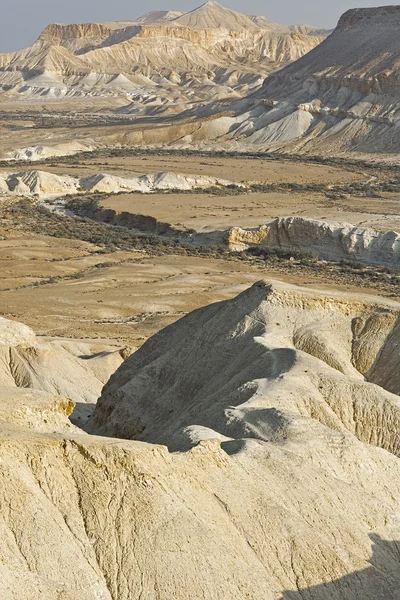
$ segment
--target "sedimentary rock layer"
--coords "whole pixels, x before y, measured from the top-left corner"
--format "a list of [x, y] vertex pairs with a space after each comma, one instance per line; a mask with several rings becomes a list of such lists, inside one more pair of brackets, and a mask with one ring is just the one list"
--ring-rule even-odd
[[[27, 389], [0, 386], [0, 527], [2, 535], [0, 594], [6, 600], [33, 600], [39, 591], [43, 600], [120, 600], [166, 598], [265, 600], [330, 599], [399, 600], [399, 553], [400, 471], [396, 433], [399, 422], [399, 373], [391, 371], [391, 393], [369, 381], [379, 376], [384, 384], [391, 368], [384, 354], [393, 356], [398, 346], [398, 303], [269, 286], [261, 282], [232, 300], [200, 309], [156, 335], [120, 367], [105, 389], [92, 424], [94, 432], [163, 442], [159, 444], [91, 436], [77, 429], [68, 421], [72, 403], [58, 395]], [[4, 336], [6, 344], [32, 344], [34, 334], [17, 325], [13, 334], [9, 325]], [[169, 453], [165, 444], [182, 452]]]
[[318, 257], [330, 260], [350, 259], [369, 264], [377, 264], [395, 267], [400, 267], [400, 234], [394, 231], [379, 232], [369, 228], [356, 227], [350, 224], [336, 223], [298, 217], [278, 217], [271, 222], [256, 229], [243, 229], [239, 227], [232, 228], [226, 235], [226, 240], [230, 248], [234, 250], [243, 250], [251, 247], [270, 248], [281, 248], [314, 252]]

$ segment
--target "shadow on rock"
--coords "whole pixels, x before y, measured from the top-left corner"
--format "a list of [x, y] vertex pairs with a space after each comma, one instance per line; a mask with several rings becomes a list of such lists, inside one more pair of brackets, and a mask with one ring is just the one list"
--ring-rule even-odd
[[363, 570], [352, 573], [334, 581], [294, 591], [284, 591], [280, 600], [400, 600], [400, 541], [386, 541], [375, 535], [369, 536], [373, 542], [373, 555], [369, 561], [371, 566]]
[[70, 422], [77, 427], [85, 431], [86, 431], [86, 427], [87, 423], [93, 412], [95, 408], [95, 404], [82, 402], [77, 402], [73, 411], [69, 418]]

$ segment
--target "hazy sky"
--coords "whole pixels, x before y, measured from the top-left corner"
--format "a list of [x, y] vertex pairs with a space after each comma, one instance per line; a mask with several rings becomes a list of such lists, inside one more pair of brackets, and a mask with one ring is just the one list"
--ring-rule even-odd
[[[0, 0], [2, 7], [0, 23], [0, 52], [15, 50], [30, 45], [38, 36], [41, 30], [50, 22], [75, 22], [125, 20], [130, 20], [150, 10], [170, 10], [189, 11], [203, 3], [203, 0], [148, 0], [144, 2], [135, 0]], [[243, 13], [263, 15], [278, 23], [287, 24], [305, 23], [328, 28], [334, 27], [340, 15], [349, 8], [375, 6], [381, 3], [368, 0], [310, 0], [306, 1], [292, 0], [283, 0], [267, 2], [260, 0], [223, 0], [220, 4]], [[382, 4], [394, 4], [391, 2]]]

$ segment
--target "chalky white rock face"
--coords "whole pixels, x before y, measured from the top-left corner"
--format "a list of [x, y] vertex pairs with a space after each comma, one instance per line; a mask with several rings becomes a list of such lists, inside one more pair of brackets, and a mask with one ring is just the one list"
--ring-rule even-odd
[[0, 317], [0, 344], [11, 347], [15, 346], [28, 347], [36, 344], [36, 336], [32, 330], [24, 324], [16, 322]]
[[[344, 433], [349, 432], [363, 441], [379, 445], [396, 454], [400, 452], [400, 372], [394, 380], [389, 366], [380, 357], [391, 350], [399, 361], [400, 312], [398, 303], [379, 306], [376, 302], [295, 289], [276, 287], [260, 282], [234, 299], [198, 310], [157, 334], [121, 366], [104, 389], [92, 419], [93, 429], [103, 434], [167, 444], [176, 451], [186, 446], [193, 435], [201, 438], [202, 430], [196, 431], [197, 426], [214, 430], [217, 438], [234, 440], [246, 438], [297, 444], [304, 436], [307, 421], [317, 428], [322, 425]], [[371, 373], [382, 382], [391, 379], [390, 392], [370, 382]]]
[[[6, 180], [8, 191], [15, 195], [46, 197], [56, 197], [60, 195], [66, 195], [76, 193], [79, 187], [79, 182], [77, 178], [66, 175], [60, 176], [43, 171], [26, 171], [28, 172], [13, 173], [9, 175]], [[2, 193], [6, 193], [5, 189]]]
[[309, 35], [309, 31], [295, 32], [286, 27], [269, 22], [267, 27], [261, 18], [259, 24], [246, 16], [211, 1], [190, 12], [152, 11], [134, 21], [105, 23], [61, 24], [49, 24], [31, 47], [14, 53], [0, 54], [0, 87], [6, 95], [39, 96], [45, 101], [91, 97], [131, 97], [135, 110], [148, 114], [160, 108], [159, 104], [168, 104], [168, 113], [180, 112], [189, 102], [204, 101], [208, 96], [211, 100], [241, 97], [254, 87], [259, 87], [263, 76], [308, 52], [324, 39], [324, 33]]
[[[43, 600], [122, 600], [164, 598], [265, 600], [330, 599], [398, 600], [400, 585], [399, 553], [400, 469], [395, 431], [399, 424], [399, 369], [393, 371], [391, 393], [372, 383], [380, 375], [386, 384], [399, 356], [394, 354], [399, 342], [399, 304], [288, 288], [273, 289], [261, 282], [232, 300], [200, 309], [153, 337], [117, 371], [104, 391], [92, 426], [94, 431], [161, 441], [164, 445], [92, 436], [75, 429], [68, 420], [72, 403], [54, 394], [0, 385], [0, 525], [3, 543], [0, 558], [0, 596], [6, 600], [33, 600], [39, 591]], [[169, 453], [165, 445], [182, 450], [186, 452]], [[392, 356], [391, 368], [384, 352]]]
[[400, 267], [400, 233], [393, 231], [379, 232], [369, 228], [356, 227], [350, 224], [334, 223], [298, 217], [280, 217], [257, 229], [244, 229], [237, 227], [231, 229], [227, 234], [226, 239], [229, 246], [232, 250], [241, 250], [256, 246], [268, 248], [274, 247], [315, 252], [320, 258], [330, 260], [350, 259], [369, 264], [378, 264], [393, 267]]
[[77, 341], [68, 342], [56, 339], [47, 341], [35, 336], [34, 332], [24, 324], [6, 319], [0, 317], [0, 386], [23, 388], [30, 388], [70, 398], [76, 402], [93, 404], [97, 399], [105, 382], [113, 372], [123, 361], [121, 354], [117, 348], [99, 344], [94, 344]]
[[0, 195], [34, 197], [41, 199], [48, 199], [75, 194], [82, 194], [86, 192], [102, 192], [109, 193], [132, 192], [150, 193], [160, 190], [180, 190], [205, 189], [216, 186], [225, 187], [233, 184], [229, 181], [220, 178], [195, 175], [191, 176], [173, 173], [156, 173], [133, 177], [119, 177], [114, 175], [102, 173], [79, 178], [67, 175], [57, 175], [43, 171], [27, 171], [29, 172], [12, 173], [0, 180]]
[[116, 193], [127, 191], [138, 191], [144, 193], [150, 193], [159, 190], [181, 190], [204, 189], [215, 186], [221, 186], [225, 187], [233, 184], [230, 181], [214, 177], [200, 176], [190, 176], [182, 174], [170, 173], [156, 173], [130, 178], [119, 177], [111, 175], [101, 174], [80, 179], [80, 188], [92, 191]]

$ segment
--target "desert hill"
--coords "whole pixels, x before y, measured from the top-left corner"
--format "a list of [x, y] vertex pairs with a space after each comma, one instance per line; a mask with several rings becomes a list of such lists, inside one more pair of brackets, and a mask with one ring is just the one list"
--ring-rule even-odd
[[[178, 97], [183, 105], [189, 100], [204, 99], [200, 91], [205, 89], [205, 98], [212, 87], [220, 88], [220, 97], [241, 97], [262, 83], [263, 77], [314, 48], [325, 37], [291, 31], [286, 27], [254, 20], [211, 1], [190, 12], [182, 14], [171, 11], [153, 11], [135, 20], [111, 23], [49, 24], [31, 47], [17, 52], [0, 55], [0, 87], [8, 98], [10, 94], [42, 96], [48, 99], [83, 97], [89, 95], [136, 97], [140, 94], [146, 97], [155, 92], [160, 96], [160, 88], [172, 105]], [[210, 99], [216, 100], [215, 89]], [[187, 86], [192, 87], [187, 97]]]
[[[3, 545], [0, 560], [0, 593], [5, 600], [32, 600], [39, 589], [43, 600], [130, 600], [135, 597], [185, 598], [218, 600], [223, 596], [245, 600], [333, 599], [399, 600], [399, 551], [400, 471], [396, 430], [399, 426], [398, 334], [399, 304], [388, 301], [258, 283], [234, 299], [200, 309], [155, 335], [118, 369], [105, 388], [91, 426], [93, 432], [147, 440], [152, 443], [89, 435], [68, 421], [74, 402], [56, 393], [1, 384], [0, 390], [0, 465], [2, 510], [0, 517]], [[19, 324], [0, 327], [1, 343], [33, 353], [36, 344], [34, 334]], [[171, 454], [166, 446], [182, 450]]]
[[[215, 2], [208, 2], [197, 9], [178, 16], [169, 12], [151, 12], [135, 21], [62, 25], [50, 24], [30, 48], [14, 53], [0, 55], [0, 99], [6, 102], [39, 97], [45, 102], [61, 99], [85, 101], [87, 95], [109, 109], [120, 119], [121, 115], [134, 126], [123, 130], [92, 130], [89, 137], [70, 140], [68, 154], [83, 149], [124, 145], [194, 147], [208, 150], [216, 147], [236, 151], [281, 151], [291, 153], [342, 155], [355, 153], [362, 158], [371, 153], [386, 154], [385, 159], [399, 153], [399, 41], [400, 15], [398, 6], [351, 10], [343, 15], [333, 33], [307, 25], [283, 26], [274, 24], [265, 17], [249, 16], [226, 9]], [[54, 138], [40, 147], [35, 140], [5, 157], [17, 158], [65, 153]]]
[[355, 9], [346, 12], [341, 18], [335, 31], [317, 47], [294, 63], [267, 78], [259, 95], [268, 106], [267, 110], [250, 113], [235, 134], [247, 137], [248, 143], [273, 149], [284, 148], [295, 152], [334, 153], [353, 151], [361, 153], [377, 152], [388, 153], [398, 153], [400, 149], [399, 118], [400, 87], [399, 82], [400, 32], [400, 8], [396, 6], [384, 6], [379, 8]]
[[121, 366], [104, 389], [94, 412], [93, 428], [101, 434], [165, 444], [176, 450], [187, 445], [192, 437], [202, 439], [204, 427], [206, 437], [215, 436], [226, 441], [245, 438], [286, 443], [299, 441], [307, 419], [341, 432], [349, 431], [361, 440], [383, 447], [395, 454], [400, 454], [398, 434], [400, 423], [400, 379], [394, 367], [398, 359], [397, 346], [400, 334], [398, 305], [379, 307], [368, 301], [335, 298], [319, 293], [270, 286], [261, 282], [232, 300], [201, 309], [182, 319], [154, 337]]
[[[50, 26], [47, 34], [27, 51], [0, 56], [0, 80], [9, 81], [7, 94], [24, 93], [55, 97], [71, 94], [99, 93], [116, 97], [121, 94], [129, 101], [117, 110], [118, 115], [129, 115], [133, 119], [151, 117], [151, 124], [116, 133], [111, 130], [90, 140], [74, 140], [79, 147], [123, 145], [194, 147], [260, 151], [338, 155], [354, 153], [363, 158], [372, 152], [389, 158], [400, 152], [399, 119], [399, 46], [400, 10], [396, 5], [370, 9], [353, 9], [344, 14], [332, 34], [321, 38], [313, 27], [305, 26], [278, 28], [264, 19], [242, 15], [235, 17], [236, 29], [197, 28], [175, 23], [180, 17], [150, 25], [104, 24], [101, 28], [85, 26]], [[213, 2], [200, 7], [199, 14], [218, 19], [226, 12]], [[38, 155], [39, 149], [29, 146], [8, 155], [13, 158]], [[242, 17], [252, 22], [252, 28], [239, 27]], [[46, 144], [42, 153], [57, 153]], [[134, 66], [129, 73], [124, 71], [127, 64]], [[52, 42], [45, 38], [51, 34]]]
[[[33, 197], [40, 200], [47, 199], [52, 199], [73, 194], [84, 194], [88, 192], [105, 192], [109, 193], [130, 192], [151, 193], [156, 191], [175, 190], [188, 191], [198, 189], [207, 189], [215, 187], [226, 187], [231, 186], [232, 182], [221, 178], [161, 172], [146, 174], [135, 177], [122, 177], [104, 173], [99, 173], [84, 177], [78, 177], [67, 175], [58, 175], [45, 171], [27, 171], [16, 173], [5, 173], [0, 176], [0, 198], [4, 195], [8, 197], [22, 196], [27, 197]], [[245, 184], [235, 184], [239, 187], [245, 188]]]
[[347, 11], [332, 34], [309, 25], [279, 25], [262, 16], [241, 14], [211, 0], [190, 12], [152, 11], [136, 18], [107, 23], [49, 24], [30, 48], [0, 55], [0, 296], [0, 600], [400, 600], [400, 232], [398, 163], [400, 154], [400, 6]]
[[[68, 402], [63, 404], [60, 398], [68, 398], [71, 405], [71, 413], [75, 402], [80, 406], [75, 416], [78, 420], [85, 417], [88, 411], [96, 400], [108, 378], [123, 361], [124, 351], [106, 344], [81, 341], [55, 340], [45, 340], [38, 338], [30, 328], [20, 323], [0, 318], [0, 396], [2, 387], [8, 388], [8, 396], [12, 396], [14, 392], [12, 388], [37, 390], [59, 398], [59, 405], [68, 406]], [[14, 418], [21, 412], [21, 417], [30, 415], [29, 394], [25, 398], [25, 406], [14, 407]], [[0, 411], [7, 412], [0, 399]]]

